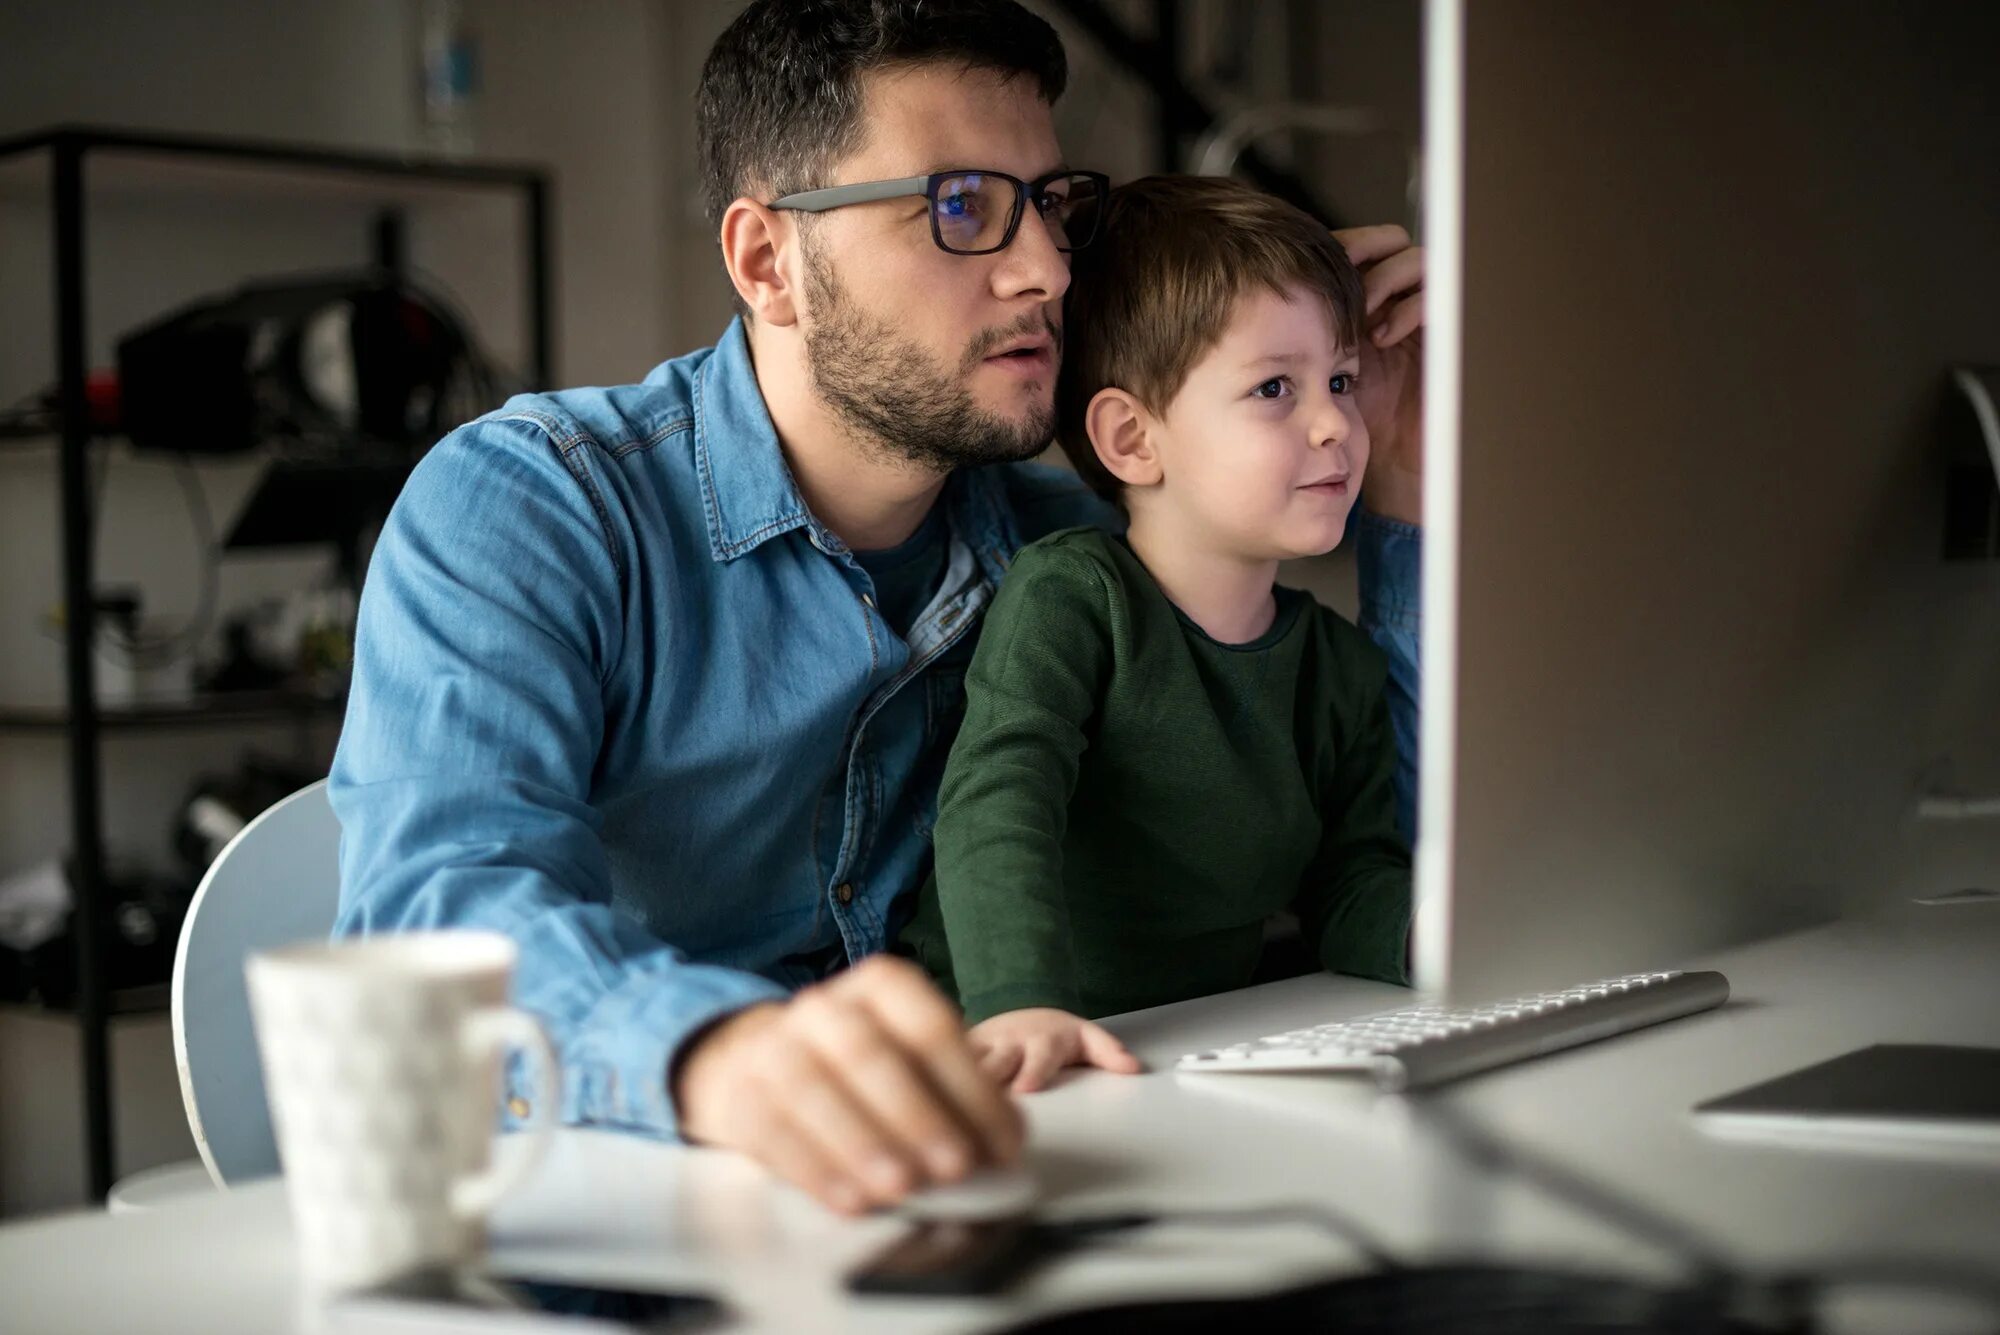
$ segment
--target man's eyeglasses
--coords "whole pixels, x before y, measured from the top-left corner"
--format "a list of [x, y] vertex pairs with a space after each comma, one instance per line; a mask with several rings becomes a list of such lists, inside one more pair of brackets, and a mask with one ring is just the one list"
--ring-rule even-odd
[[850, 205], [908, 196], [924, 196], [928, 201], [932, 236], [938, 248], [954, 255], [981, 255], [999, 252], [1012, 242], [1029, 202], [1048, 228], [1058, 250], [1066, 253], [1082, 249], [1095, 239], [1099, 209], [1085, 207], [1101, 202], [1108, 188], [1108, 177], [1100, 172], [1056, 171], [1029, 182], [995, 171], [958, 170], [911, 177], [830, 187], [785, 195], [767, 207], [817, 213]]

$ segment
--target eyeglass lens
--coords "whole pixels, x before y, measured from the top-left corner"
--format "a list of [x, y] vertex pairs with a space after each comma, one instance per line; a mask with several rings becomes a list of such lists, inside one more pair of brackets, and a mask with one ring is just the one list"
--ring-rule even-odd
[[[1010, 178], [981, 173], [965, 173], [940, 179], [934, 194], [933, 215], [936, 235], [943, 248], [954, 253], [977, 254], [999, 250], [1010, 238], [1022, 196]], [[1059, 176], [1043, 184], [1032, 200], [1059, 250], [1067, 251], [1090, 240], [1086, 237], [1071, 238], [1071, 219], [1080, 208], [1098, 195], [1097, 182], [1087, 175]]]

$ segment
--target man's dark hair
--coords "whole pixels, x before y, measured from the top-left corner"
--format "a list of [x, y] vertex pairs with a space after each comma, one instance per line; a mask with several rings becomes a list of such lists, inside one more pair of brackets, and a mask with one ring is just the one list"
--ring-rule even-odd
[[1055, 30], [1013, 0], [752, 0], [715, 42], [704, 65], [697, 97], [696, 121], [705, 209], [711, 228], [718, 228], [726, 206], [740, 195], [774, 196], [829, 184], [819, 178], [827, 165], [854, 150], [862, 143], [862, 75], [878, 69], [941, 63], [1033, 79], [1044, 101], [1054, 105], [1066, 84], [1066, 58]]

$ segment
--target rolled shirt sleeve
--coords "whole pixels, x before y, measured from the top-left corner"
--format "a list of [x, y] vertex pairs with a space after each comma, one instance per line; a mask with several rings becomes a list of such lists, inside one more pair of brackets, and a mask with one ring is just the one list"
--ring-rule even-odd
[[590, 790], [608, 719], [603, 681], [621, 648], [623, 581], [585, 458], [573, 457], [540, 428], [523, 420], [487, 419], [457, 431], [431, 451], [404, 489], [375, 550], [358, 620], [354, 682], [330, 784], [330, 799], [343, 826], [338, 936], [448, 926], [505, 932], [520, 945], [513, 1000], [544, 1022], [563, 1066], [561, 1120], [669, 1137], [677, 1134], [667, 1075], [682, 1045], [708, 1025], [747, 1006], [787, 995], [780, 985], [757, 974], [697, 962], [612, 903], [611, 875]]

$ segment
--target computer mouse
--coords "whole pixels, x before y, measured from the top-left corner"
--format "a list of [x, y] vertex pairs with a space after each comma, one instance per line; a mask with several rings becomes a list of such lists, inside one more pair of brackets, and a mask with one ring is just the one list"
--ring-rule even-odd
[[1008, 1218], [1026, 1213], [1039, 1198], [1039, 1182], [1023, 1167], [979, 1169], [957, 1182], [931, 1185], [918, 1189], [896, 1207], [897, 1211], [913, 1219], [932, 1221], [964, 1221]]

